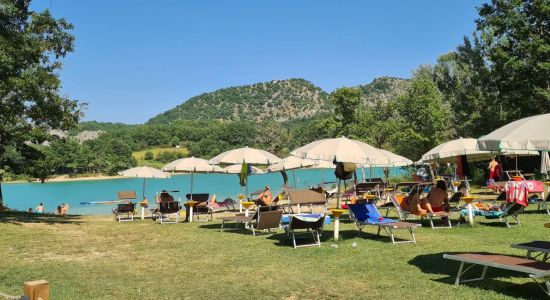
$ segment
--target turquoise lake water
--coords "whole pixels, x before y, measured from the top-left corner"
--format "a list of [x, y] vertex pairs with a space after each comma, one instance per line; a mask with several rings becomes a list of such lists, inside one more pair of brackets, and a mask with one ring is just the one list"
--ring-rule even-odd
[[[114, 205], [81, 205], [80, 202], [102, 201], [115, 200], [119, 191], [135, 190], [141, 200], [143, 179], [137, 178], [123, 178], [119, 179], [97, 180], [36, 183], [2, 183], [2, 191], [5, 204], [12, 209], [23, 210], [36, 207], [42, 201], [47, 212], [54, 212], [56, 207], [62, 203], [68, 203], [70, 208], [69, 213], [89, 215], [100, 214], [110, 214]], [[240, 193], [244, 193], [244, 188], [240, 188], [238, 175], [232, 174], [195, 174], [193, 192], [216, 194], [219, 201], [228, 198], [237, 200]], [[187, 174], [177, 174], [167, 179], [146, 179], [146, 188], [145, 195], [151, 203], [156, 193], [162, 190], [180, 190], [184, 201], [185, 195], [190, 192], [190, 182], [191, 176]], [[294, 171], [298, 189], [316, 185], [323, 181], [335, 181], [334, 169], [303, 169]], [[280, 172], [249, 176], [249, 192], [257, 190], [269, 184], [274, 194], [282, 190], [283, 180]], [[402, 176], [406, 170], [398, 169], [391, 169], [391, 176]], [[373, 168], [373, 177], [383, 177], [383, 172], [381, 168]], [[293, 186], [292, 170], [287, 172], [289, 179], [289, 185]], [[359, 169], [357, 174], [361, 179], [361, 173]]]

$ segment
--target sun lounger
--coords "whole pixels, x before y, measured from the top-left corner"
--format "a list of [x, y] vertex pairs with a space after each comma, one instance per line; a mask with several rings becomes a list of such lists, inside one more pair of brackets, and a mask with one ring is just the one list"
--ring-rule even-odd
[[[550, 241], [533, 241], [531, 242], [517, 244], [513, 244], [511, 247], [513, 248], [527, 250], [526, 258], [529, 259], [535, 259], [543, 254], [542, 261], [545, 262], [550, 258], [549, 256], [550, 252]], [[533, 252], [537, 253], [539, 253], [532, 257]]]
[[[377, 233], [379, 236], [382, 229], [386, 232], [391, 239], [393, 244], [404, 243], [416, 243], [414, 232], [413, 229], [420, 225], [408, 222], [403, 222], [396, 220], [387, 218], [383, 218], [375, 206], [371, 204], [361, 203], [348, 205], [350, 214], [358, 228], [360, 233], [362, 232], [364, 227], [368, 225], [377, 226], [379, 231]], [[394, 231], [398, 229], [404, 229], [408, 231], [411, 236], [411, 240], [395, 241]]]
[[[179, 223], [179, 216], [181, 207], [180, 202], [181, 201], [171, 201], [167, 202], [159, 202], [157, 222], [159, 220], [161, 224], [170, 223]], [[175, 219], [171, 222], [170, 215], [174, 215]]]
[[[124, 221], [133, 221], [134, 219], [135, 208], [135, 204], [129, 201], [137, 200], [137, 195], [135, 191], [122, 191], [117, 193], [117, 199], [120, 201], [124, 201], [127, 203], [119, 203], [116, 208], [112, 210], [115, 215], [115, 219], [119, 222]], [[126, 215], [126, 218], [123, 218], [123, 215]]]
[[[444, 254], [444, 258], [461, 262], [455, 282], [457, 286], [462, 283], [481, 280], [485, 279], [488, 267], [501, 269], [519, 272], [527, 274], [532, 279], [543, 289], [548, 296], [550, 296], [550, 263], [511, 256], [494, 254], [480, 253], [466, 253], [462, 254]], [[466, 279], [460, 279], [465, 273], [476, 265], [483, 266], [480, 278]]]
[[[249, 224], [254, 222], [257, 223], [259, 218], [259, 214], [263, 212], [278, 211], [280, 210], [280, 206], [276, 205], [271, 206], [258, 206], [256, 211], [249, 215], [250, 216], [246, 216], [242, 213], [237, 214], [233, 216], [229, 216], [220, 218], [222, 222], [220, 230], [222, 231], [227, 230], [238, 230], [242, 224]], [[227, 223], [235, 223], [235, 226], [232, 228], [227, 228]], [[281, 215], [282, 217], [282, 210]]]
[[[135, 205], [135, 203], [119, 203], [121, 204], [117, 204], [117, 208], [113, 209], [113, 213], [115, 214], [115, 218], [116, 218], [118, 222], [127, 221], [134, 221]], [[126, 215], [126, 218], [123, 218], [124, 215]]]
[[[301, 247], [316, 246], [320, 246], [320, 236], [323, 228], [324, 222], [325, 214], [303, 214], [299, 215], [295, 215], [290, 218], [289, 225], [285, 226], [285, 230], [287, 233], [287, 235], [292, 237], [293, 245], [295, 249]], [[313, 238], [313, 243], [307, 244], [302, 244], [298, 245], [296, 241], [296, 236], [297, 230], [306, 230], [307, 235], [311, 234]]]
[[288, 211], [294, 213], [293, 206], [297, 206], [297, 213], [302, 213], [302, 206], [308, 206], [311, 213], [313, 210], [313, 206], [323, 206], [323, 213], [327, 207], [327, 201], [324, 195], [320, 193], [307, 189], [301, 190], [291, 190], [287, 191], [289, 201], [288, 206]]
[[280, 228], [280, 224], [282, 215], [282, 210], [275, 210], [269, 211], [259, 212], [258, 216], [256, 220], [250, 223], [250, 227], [254, 236], [256, 236], [256, 231], [262, 231], [266, 230], [271, 233], [272, 228], [276, 230]]
[[[474, 216], [482, 216], [488, 219], [497, 219], [505, 223], [507, 228], [518, 226], [521, 226], [521, 223], [519, 219], [519, 214], [523, 211], [524, 207], [523, 205], [514, 202], [510, 202], [506, 204], [506, 207], [501, 211], [496, 211], [474, 210], [473, 212]], [[461, 212], [461, 216], [465, 217], [467, 214], [467, 210], [462, 208]], [[509, 222], [507, 218], [511, 218], [515, 220], [514, 224]]]
[[[416, 215], [422, 217], [420, 218], [426, 217], [428, 218], [430, 225], [432, 229], [452, 228], [451, 224], [450, 219], [451, 212], [440, 212], [428, 213], [423, 215], [417, 214], [413, 212], [407, 210], [407, 206], [405, 201], [407, 201], [407, 197], [399, 197], [393, 194], [390, 198], [391, 202], [398, 213], [400, 220], [405, 221], [411, 215]], [[442, 218], [442, 226], [435, 226], [433, 219], [436, 218]], [[447, 219], [445, 223], [443, 220], [443, 217]]]

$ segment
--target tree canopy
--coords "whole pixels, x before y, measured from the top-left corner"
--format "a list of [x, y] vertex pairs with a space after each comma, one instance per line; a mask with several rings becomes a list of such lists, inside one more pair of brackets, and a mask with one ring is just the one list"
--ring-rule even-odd
[[80, 116], [81, 108], [77, 101], [60, 95], [61, 82], [58, 77], [58, 72], [61, 67], [60, 59], [73, 50], [74, 46], [74, 37], [69, 33], [73, 26], [64, 19], [54, 19], [47, 10], [42, 12], [34, 12], [29, 10], [30, 0], [1, 0], [0, 5], [0, 99], [1, 103], [0, 116], [0, 169], [10, 168], [13, 161], [6, 158], [6, 154], [13, 156], [15, 152], [24, 157], [33, 152], [27, 145], [25, 141], [44, 141], [47, 129], [69, 129], [75, 126]]

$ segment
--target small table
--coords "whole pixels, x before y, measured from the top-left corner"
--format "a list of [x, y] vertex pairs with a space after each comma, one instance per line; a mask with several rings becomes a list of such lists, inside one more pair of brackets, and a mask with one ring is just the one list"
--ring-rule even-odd
[[[534, 259], [541, 255], [543, 255], [543, 257], [542, 261], [545, 262], [549, 259], [550, 247], [550, 242], [548, 241], [533, 241], [531, 242], [524, 243], [518, 244], [513, 244], [511, 247], [513, 248], [527, 250], [526, 258], [530, 259]], [[531, 255], [534, 252], [540, 252], [540, 253], [531, 258]]]
[[141, 219], [144, 220], [145, 212], [145, 208], [149, 207], [148, 206], [148, 202], [146, 198], [144, 200], [140, 202], [141, 210]]
[[339, 238], [339, 217], [346, 211], [343, 209], [330, 209], [330, 210], [334, 217], [334, 223], [335, 221], [334, 230], [334, 240], [336, 240], [336, 242]]
[[200, 202], [197, 201], [187, 201], [185, 204], [189, 206], [189, 222], [193, 222], [193, 216], [194, 206]]
[[249, 201], [245, 201], [247, 202], [241, 202], [242, 205], [245, 209], [245, 217], [248, 217], [249, 215], [249, 211], [251, 206], [255, 204], [256, 203]]
[[474, 199], [474, 197], [468, 196], [464, 196], [466, 197], [461, 197], [461, 201], [462, 200], [467, 203], [466, 207], [468, 212], [468, 221], [470, 225], [473, 225], [473, 211], [472, 202]]

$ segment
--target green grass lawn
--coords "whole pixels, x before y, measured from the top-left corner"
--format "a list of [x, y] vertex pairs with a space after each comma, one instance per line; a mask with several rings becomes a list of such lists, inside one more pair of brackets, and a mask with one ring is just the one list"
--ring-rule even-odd
[[155, 159], [159, 156], [159, 154], [166, 151], [171, 152], [179, 153], [186, 157], [189, 155], [188, 149], [184, 147], [180, 148], [170, 147], [165, 148], [159, 147], [148, 149], [133, 152], [132, 155], [136, 160], [138, 166], [148, 166], [158, 168], [162, 168], [166, 163], [155, 161], [157, 160], [145, 160], [144, 157], [146, 152], [152, 152]]
[[0, 212], [0, 291], [14, 295], [22, 294], [23, 281], [44, 279], [50, 282], [51, 299], [300, 299], [332, 298], [373, 299], [415, 299], [438, 298], [466, 299], [545, 298], [544, 292], [523, 274], [489, 269], [487, 280], [454, 287], [453, 282], [459, 264], [442, 259], [444, 253], [484, 251], [523, 256], [525, 252], [509, 247], [514, 243], [536, 240], [549, 240], [550, 230], [542, 225], [550, 220], [550, 216], [530, 210], [521, 215], [522, 227], [508, 229], [498, 222], [477, 218], [478, 225], [435, 230], [425, 227], [417, 229], [417, 244], [392, 245], [389, 238], [374, 236], [375, 228], [366, 228], [369, 233], [359, 236], [354, 224], [345, 221], [341, 227], [341, 240], [336, 248], [332, 247], [333, 225], [325, 226], [321, 247], [293, 249], [282, 230], [277, 233], [253, 237], [249, 231], [231, 232], [219, 232], [219, 221], [159, 225], [149, 220], [118, 223], [110, 216], [37, 217], [23, 213]]

